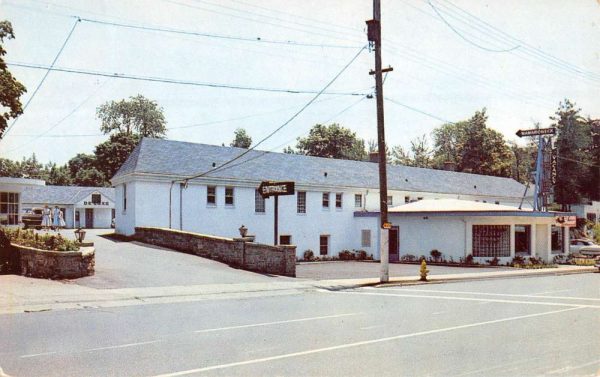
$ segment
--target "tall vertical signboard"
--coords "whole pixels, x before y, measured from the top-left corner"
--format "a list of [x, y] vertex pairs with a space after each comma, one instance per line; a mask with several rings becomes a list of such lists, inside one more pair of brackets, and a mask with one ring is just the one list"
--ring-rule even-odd
[[274, 196], [274, 245], [278, 245], [278, 197], [288, 195], [295, 195], [295, 183], [287, 181], [286, 182], [262, 181], [258, 188], [259, 193], [264, 199]]

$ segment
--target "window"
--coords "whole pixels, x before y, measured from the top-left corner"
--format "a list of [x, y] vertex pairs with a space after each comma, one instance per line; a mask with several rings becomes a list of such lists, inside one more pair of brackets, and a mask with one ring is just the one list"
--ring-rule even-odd
[[563, 250], [564, 236], [563, 228], [562, 227], [552, 226], [551, 229], [551, 253], [554, 254], [560, 254], [564, 252]]
[[359, 208], [362, 207], [362, 194], [355, 194], [355, 207]]
[[265, 213], [265, 198], [263, 198], [258, 189], [256, 190], [255, 191], [255, 213]]
[[364, 247], [371, 247], [371, 230], [367, 229], [363, 229], [362, 231], [361, 229], [361, 246]]
[[417, 201], [419, 201], [423, 200], [423, 197], [419, 197], [418, 196]]
[[99, 194], [92, 194], [91, 196], [91, 200], [92, 204], [101, 204], [101, 195]]
[[306, 213], [306, 192], [302, 191], [298, 191], [297, 194], [297, 213], [302, 213], [302, 214]]
[[8, 225], [17, 225], [19, 220], [19, 193], [0, 192], [0, 223]]
[[225, 205], [229, 205], [230, 206], [234, 205], [234, 188], [232, 187], [226, 187], [225, 190]]
[[336, 193], [336, 204], [335, 202], [336, 208], [342, 209], [342, 202], [343, 194], [341, 193]]
[[125, 184], [123, 184], [123, 211], [125, 212], [127, 209], [127, 185]]
[[510, 257], [510, 225], [473, 225], [472, 243], [473, 255], [475, 257]]
[[410, 196], [405, 196], [404, 198], [405, 204], [410, 203]]
[[[116, 211], [113, 207], [113, 209], [111, 209], [111, 218], [114, 219], [115, 219], [116, 215]], [[67, 212], [63, 211], [63, 215], [66, 215], [66, 213]], [[62, 208], [61, 210], [63, 210]]]
[[500, 205], [500, 202], [499, 201], [495, 201], [496, 206], [497, 205]]
[[207, 204], [210, 205], [216, 205], [216, 186], [207, 186]]
[[392, 206], [393, 204], [393, 197], [391, 196], [387, 196], [387, 204], [388, 206]]
[[320, 255], [326, 255], [328, 254], [329, 246], [329, 236], [327, 235], [321, 235], [320, 238]]
[[329, 197], [330, 193], [328, 192], [322, 194], [322, 207], [325, 208], [329, 208]]
[[527, 255], [531, 255], [531, 247], [530, 249], [531, 241], [531, 225], [515, 225], [515, 251], [516, 255], [526, 256]]
[[279, 244], [282, 245], [291, 245], [291, 235], [280, 235], [279, 240]]

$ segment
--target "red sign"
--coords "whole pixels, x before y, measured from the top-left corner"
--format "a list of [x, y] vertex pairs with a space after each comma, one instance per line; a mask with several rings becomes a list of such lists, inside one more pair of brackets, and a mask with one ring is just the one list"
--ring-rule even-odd
[[556, 220], [557, 224], [563, 227], [575, 227], [576, 225], [576, 216], [557, 216], [555, 220]]

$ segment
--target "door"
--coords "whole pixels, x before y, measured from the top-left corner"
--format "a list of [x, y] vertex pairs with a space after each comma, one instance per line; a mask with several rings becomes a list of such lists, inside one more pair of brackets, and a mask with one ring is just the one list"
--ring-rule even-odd
[[399, 226], [393, 226], [389, 230], [389, 262], [399, 262]]
[[94, 214], [94, 209], [92, 208], [86, 208], [85, 211], [85, 228], [93, 228], [94, 226], [93, 222]]

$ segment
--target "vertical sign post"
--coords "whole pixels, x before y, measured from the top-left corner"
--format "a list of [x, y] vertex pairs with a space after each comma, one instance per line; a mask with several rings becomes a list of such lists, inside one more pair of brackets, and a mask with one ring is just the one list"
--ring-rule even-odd
[[258, 188], [259, 193], [264, 199], [274, 196], [274, 245], [278, 245], [278, 197], [284, 195], [295, 195], [295, 182], [285, 182], [263, 181]]

